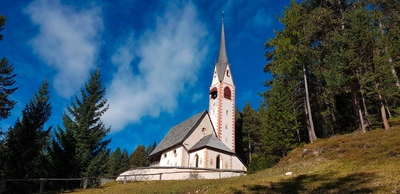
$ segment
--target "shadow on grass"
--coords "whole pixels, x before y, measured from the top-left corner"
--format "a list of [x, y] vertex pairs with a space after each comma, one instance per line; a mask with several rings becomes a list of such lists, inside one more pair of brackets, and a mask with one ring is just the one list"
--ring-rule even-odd
[[375, 175], [372, 173], [353, 173], [346, 176], [337, 178], [333, 178], [335, 174], [328, 173], [330, 174], [318, 174], [302, 175], [296, 176], [292, 178], [273, 183], [268, 183], [264, 185], [257, 184], [253, 185], [243, 185], [243, 190], [235, 190], [232, 192], [236, 194], [247, 193], [286, 193], [290, 194], [309, 193], [372, 193], [375, 188], [371, 184]]

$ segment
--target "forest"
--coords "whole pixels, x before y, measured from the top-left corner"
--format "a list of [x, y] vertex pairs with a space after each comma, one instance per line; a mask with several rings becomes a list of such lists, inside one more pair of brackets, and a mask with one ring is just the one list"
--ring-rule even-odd
[[399, 92], [400, 86], [398, 76], [400, 61], [400, 3], [396, 0], [383, 1], [377, 0], [352, 1], [332, 0], [321, 1], [315, 0], [310, 0], [299, 2], [293, 0], [278, 19], [283, 26], [282, 30], [275, 32], [275, 37], [265, 42], [265, 56], [267, 61], [263, 71], [272, 75], [272, 79], [265, 80], [266, 91], [259, 93], [264, 99], [257, 111], [247, 104], [237, 117], [237, 142], [241, 142], [239, 154], [249, 166], [249, 172], [273, 166], [292, 149], [303, 144], [312, 143], [320, 138], [328, 138], [335, 135], [349, 133], [359, 130], [360, 135], [367, 133], [371, 129], [382, 127], [386, 130], [390, 130], [388, 119], [399, 116]]
[[[358, 131], [360, 136], [372, 129], [381, 127], [385, 130], [391, 130], [388, 120], [399, 115], [400, 86], [398, 75], [400, 68], [400, 3], [396, 0], [305, 0], [300, 2], [293, 0], [278, 18], [284, 29], [275, 32], [275, 37], [265, 41], [265, 61], [264, 72], [272, 75], [272, 79], [264, 80], [265, 90], [257, 93], [264, 98], [256, 110], [248, 102], [242, 110], [236, 109], [236, 151], [238, 155], [247, 166], [249, 174], [273, 166], [294, 148], [336, 135]], [[111, 140], [106, 138], [111, 129], [104, 126], [101, 117], [109, 107], [105, 98], [106, 91], [101, 79], [100, 70], [93, 71], [79, 94], [75, 95], [62, 117], [62, 124], [44, 128], [52, 112], [52, 106], [49, 102], [49, 82], [45, 79], [14, 124], [7, 129], [0, 129], [0, 179], [32, 179], [45, 177], [64, 178], [91, 177], [114, 177], [125, 170], [149, 165], [148, 156], [156, 146], [156, 142], [150, 145], [139, 145], [130, 155], [126, 149], [117, 148], [113, 152], [107, 147]], [[10, 98], [17, 90], [13, 65], [5, 57], [0, 60], [0, 121], [8, 118], [16, 103]], [[27, 182], [7, 182], [5, 190], [13, 193], [38, 191], [38, 184]], [[73, 183], [53, 182], [45, 187], [55, 190], [77, 188], [83, 183], [79, 181]], [[0, 33], [5, 23], [7, 17], [0, 15]], [[99, 185], [99, 179], [91, 179], [89, 186]]]

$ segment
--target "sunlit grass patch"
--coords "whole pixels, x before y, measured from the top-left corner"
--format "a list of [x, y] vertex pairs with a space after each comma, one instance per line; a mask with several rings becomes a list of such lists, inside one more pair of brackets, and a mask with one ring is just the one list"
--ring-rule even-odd
[[[328, 139], [322, 139], [315, 142], [293, 150], [274, 167], [254, 174], [226, 179], [206, 180], [158, 181], [130, 182], [126, 184], [119, 182], [108, 183], [96, 189], [79, 190], [73, 193], [95, 194], [100, 193], [217, 193], [285, 193], [400, 193], [400, 127], [396, 126], [387, 131], [380, 129], [375, 129], [362, 134], [357, 131], [349, 134], [334, 136]], [[292, 172], [292, 176], [286, 176], [285, 172]]]

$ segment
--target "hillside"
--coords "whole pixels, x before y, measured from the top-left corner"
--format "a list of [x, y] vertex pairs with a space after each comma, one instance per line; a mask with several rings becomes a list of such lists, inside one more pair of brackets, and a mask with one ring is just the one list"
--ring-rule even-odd
[[[258, 173], [245, 176], [227, 179], [213, 180], [158, 181], [136, 182], [126, 184], [116, 183], [110, 183], [96, 189], [80, 190], [73, 193], [84, 193], [88, 194], [95, 193], [400, 193], [400, 126], [395, 126], [386, 132], [381, 129], [372, 130], [363, 135], [358, 132], [335, 136], [328, 139], [318, 140], [312, 144], [293, 150], [274, 167]], [[285, 172], [293, 172], [292, 176], [286, 176]]]

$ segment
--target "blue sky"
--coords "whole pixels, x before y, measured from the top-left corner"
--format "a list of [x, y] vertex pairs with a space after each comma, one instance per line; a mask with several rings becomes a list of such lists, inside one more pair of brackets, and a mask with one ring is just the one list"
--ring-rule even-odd
[[61, 117], [66, 108], [95, 68], [100, 67], [110, 107], [102, 119], [107, 126], [112, 126], [108, 137], [113, 139], [109, 146], [113, 151], [118, 146], [131, 152], [140, 144], [149, 145], [155, 141], [159, 142], [171, 127], [208, 108], [208, 94], [214, 66], [218, 56], [221, 27], [221, 12], [225, 12], [225, 30], [227, 54], [236, 88], [236, 105], [241, 111], [246, 102], [250, 102], [254, 108], [258, 107], [261, 99], [256, 93], [265, 91], [263, 83], [269, 76], [261, 71], [266, 62], [264, 55], [264, 43], [274, 35], [274, 31], [283, 28], [275, 17], [281, 14], [290, 1], [256, 0], [203, 0], [194, 1], [102, 0], [97, 1], [27, 0], [1, 0], [0, 13], [8, 18], [2, 32], [4, 39], [0, 44], [0, 57], [5, 56], [14, 67], [17, 74], [15, 86], [20, 87], [11, 97], [18, 102], [12, 112], [12, 116], [1, 122], [1, 127], [6, 130], [21, 114], [22, 109], [30, 100], [44, 79], [48, 78], [51, 84], [51, 92], [52, 115], [47, 125], [62, 125]]

